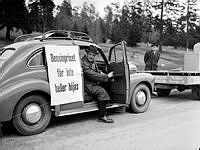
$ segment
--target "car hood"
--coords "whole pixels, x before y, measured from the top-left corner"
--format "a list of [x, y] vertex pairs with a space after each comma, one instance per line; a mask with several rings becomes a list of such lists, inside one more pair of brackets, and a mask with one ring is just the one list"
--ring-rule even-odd
[[133, 64], [133, 62], [128, 62], [130, 73], [131, 74], [132, 74], [137, 72], [137, 68], [136, 65]]

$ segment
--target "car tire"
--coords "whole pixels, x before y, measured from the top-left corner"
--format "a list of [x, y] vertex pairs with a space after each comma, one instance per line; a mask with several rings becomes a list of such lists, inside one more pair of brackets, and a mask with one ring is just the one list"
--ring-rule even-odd
[[16, 106], [13, 115], [13, 122], [14, 126], [19, 133], [23, 135], [30, 135], [37, 134], [45, 130], [49, 123], [51, 118], [51, 112], [50, 108], [49, 103], [45, 97], [41, 95], [29, 95], [20, 100], [20, 101]]
[[134, 90], [132, 94], [132, 95], [129, 107], [131, 112], [138, 113], [142, 113], [146, 111], [147, 111], [148, 108], [150, 104], [151, 98], [150, 90], [149, 89], [146, 85], [142, 84], [139, 84]]
[[171, 89], [158, 89], [160, 88], [156, 89], [157, 92], [159, 97], [165, 97], [169, 96], [169, 95], [171, 91]]

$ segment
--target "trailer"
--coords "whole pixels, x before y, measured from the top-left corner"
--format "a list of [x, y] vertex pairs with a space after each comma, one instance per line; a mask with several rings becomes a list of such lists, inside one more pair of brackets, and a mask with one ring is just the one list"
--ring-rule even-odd
[[187, 89], [192, 89], [192, 95], [194, 99], [200, 99], [200, 71], [165, 71], [159, 70], [161, 71], [144, 71], [150, 73], [155, 77], [155, 91], [157, 92], [158, 96], [163, 97], [169, 96], [170, 93], [172, 89], [176, 89], [181, 92]]
[[187, 89], [191, 89], [192, 97], [195, 99], [200, 99], [200, 43], [198, 43], [194, 45], [193, 51], [192, 51], [185, 53], [184, 58], [184, 65], [183, 70], [173, 70], [165, 71], [167, 70], [151, 71], [144, 71], [150, 73], [155, 77], [155, 92], [156, 90], [158, 96], [164, 97], [169, 96], [169, 95], [172, 90], [172, 89], [176, 89], [179, 91], [183, 91]]

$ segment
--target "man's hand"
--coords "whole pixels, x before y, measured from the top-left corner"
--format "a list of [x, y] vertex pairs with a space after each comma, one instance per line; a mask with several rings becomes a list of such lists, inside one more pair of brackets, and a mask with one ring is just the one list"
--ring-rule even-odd
[[104, 74], [104, 75], [106, 74], [101, 71], [100, 74]]
[[108, 78], [112, 78], [114, 75], [113, 76], [113, 71], [107, 74], [108, 76]]

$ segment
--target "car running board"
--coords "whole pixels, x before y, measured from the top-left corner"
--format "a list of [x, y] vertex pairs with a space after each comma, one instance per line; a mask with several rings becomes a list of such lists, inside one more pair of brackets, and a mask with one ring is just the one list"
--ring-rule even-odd
[[[63, 110], [55, 111], [55, 115], [58, 116], [63, 116], [76, 114], [88, 112], [96, 111], [98, 110], [97, 103], [87, 103], [89, 104], [84, 104], [83, 107], [69, 110]], [[107, 109], [120, 107], [121, 106], [127, 106], [123, 104], [111, 104], [107, 106]]]

